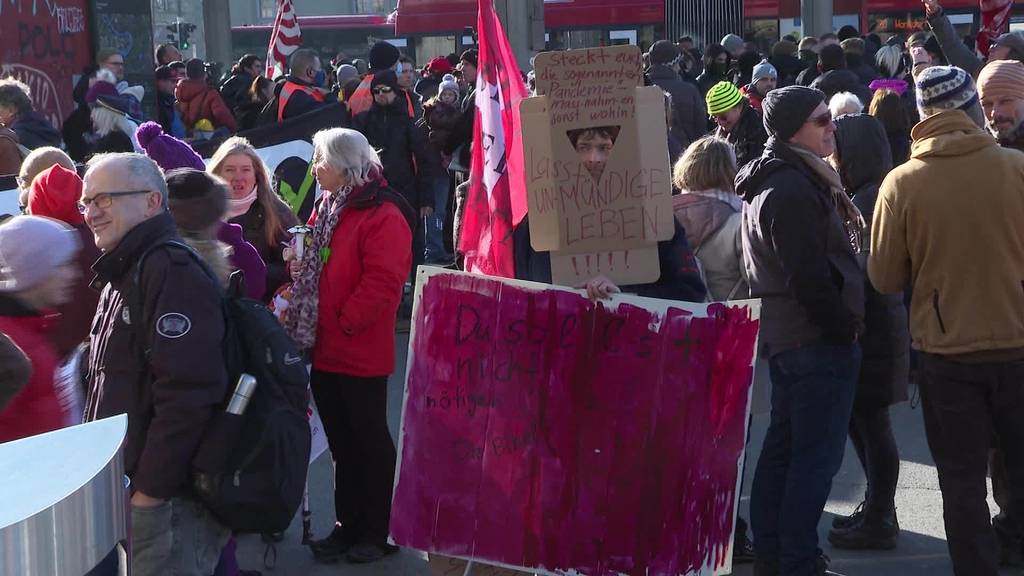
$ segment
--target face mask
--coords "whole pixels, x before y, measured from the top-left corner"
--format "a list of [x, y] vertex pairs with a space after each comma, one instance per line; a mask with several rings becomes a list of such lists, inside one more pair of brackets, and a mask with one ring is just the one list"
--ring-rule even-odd
[[726, 64], [717, 62], [712, 64], [712, 70], [714, 74], [720, 75], [724, 75], [727, 71]]
[[326, 80], [326, 72], [322, 69], [316, 73], [313, 82], [316, 86], [323, 86]]
[[396, 63], [395, 72], [396, 75], [401, 75], [403, 70], [403, 65], [401, 62], [397, 62], [399, 63]]

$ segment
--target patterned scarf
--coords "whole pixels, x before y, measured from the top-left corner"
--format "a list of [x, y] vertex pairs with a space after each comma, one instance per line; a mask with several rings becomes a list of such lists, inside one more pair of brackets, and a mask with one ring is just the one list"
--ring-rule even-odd
[[832, 166], [814, 153], [799, 146], [790, 144], [790, 148], [804, 161], [809, 168], [829, 185], [833, 203], [844, 226], [851, 246], [855, 254], [861, 254], [863, 235], [866, 224], [862, 214], [846, 193], [840, 176]]
[[324, 195], [317, 210], [317, 218], [311, 236], [311, 245], [305, 250], [297, 279], [293, 282], [291, 305], [285, 325], [285, 330], [301, 350], [311, 350], [315, 343], [318, 323], [320, 275], [329, 256], [329, 248], [334, 232], [352, 189], [346, 186], [341, 191]]

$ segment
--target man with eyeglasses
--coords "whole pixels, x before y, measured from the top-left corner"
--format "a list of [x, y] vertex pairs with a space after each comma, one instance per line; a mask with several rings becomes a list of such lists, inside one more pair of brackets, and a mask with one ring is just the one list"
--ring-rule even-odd
[[833, 574], [819, 548], [817, 530], [833, 478], [841, 466], [861, 359], [858, 339], [864, 324], [864, 275], [857, 260], [864, 220], [844, 192], [840, 176], [823, 160], [835, 151], [834, 126], [822, 92], [798, 85], [769, 91], [763, 102], [765, 127], [770, 137], [762, 156], [743, 167], [737, 178], [737, 191], [743, 198], [743, 255], [752, 297], [763, 299], [758, 353], [769, 365], [772, 384], [772, 417], [758, 462], [751, 492], [751, 522], [756, 556], [755, 575], [794, 576]]
[[[974, 83], [966, 70], [938, 65], [927, 69], [915, 78], [918, 107], [922, 121], [913, 128], [912, 159], [891, 171], [880, 187], [872, 227], [868, 272], [872, 284], [881, 293], [901, 293], [909, 287], [912, 294], [910, 313], [912, 346], [919, 351], [917, 376], [928, 443], [938, 472], [949, 552], [956, 576], [996, 576], [999, 572], [999, 552], [986, 501], [988, 454], [994, 438], [1002, 450], [1005, 476], [1017, 494], [1002, 502], [1018, 518], [1024, 511], [1019, 489], [1024, 483], [1024, 323], [1024, 228], [1024, 154], [1000, 146], [984, 129], [985, 122]], [[985, 96], [993, 98], [989, 80]]]
[[109, 49], [104, 49], [97, 52], [96, 62], [99, 67], [111, 71], [115, 76], [119, 83], [124, 80], [125, 72], [125, 61], [123, 56], [115, 50]]
[[218, 282], [181, 248], [166, 243], [181, 240], [167, 208], [169, 194], [161, 171], [151, 159], [139, 154], [98, 155], [89, 162], [79, 207], [103, 255], [94, 263], [95, 286], [103, 288], [89, 343], [87, 421], [128, 413], [128, 428], [124, 453], [126, 473], [131, 480], [131, 509], [133, 533], [132, 572], [144, 576], [166, 574], [209, 576], [230, 533], [217, 522], [205, 508], [189, 496], [190, 467], [204, 430], [227, 394], [228, 377], [221, 350], [225, 329]]
[[420, 224], [414, 233], [413, 246], [414, 266], [423, 263], [425, 256], [425, 227], [424, 220], [433, 214], [434, 198], [433, 181], [440, 172], [439, 159], [430, 154], [425, 130], [416, 124], [406, 111], [405, 100], [395, 72], [390, 70], [376, 72], [371, 83], [373, 104], [369, 110], [355, 116], [352, 121], [352, 127], [365, 135], [371, 146], [381, 151], [381, 159], [384, 169], [384, 175], [390, 185], [402, 194], [409, 203], [420, 214]]
[[695, 85], [683, 80], [680, 74], [680, 52], [676, 45], [665, 39], [654, 43], [648, 53], [650, 64], [647, 75], [651, 82], [669, 94], [672, 100], [672, 111], [671, 132], [680, 145], [681, 149], [685, 149], [691, 143], [705, 134], [707, 126], [704, 103]]

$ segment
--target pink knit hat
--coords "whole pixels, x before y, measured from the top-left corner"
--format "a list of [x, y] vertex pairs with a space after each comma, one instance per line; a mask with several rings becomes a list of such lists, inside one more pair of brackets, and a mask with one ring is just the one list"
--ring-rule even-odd
[[988, 63], [982, 70], [978, 78], [978, 91], [981, 99], [1007, 96], [1015, 98], [1024, 98], [1024, 64], [1015, 60], [999, 60]]

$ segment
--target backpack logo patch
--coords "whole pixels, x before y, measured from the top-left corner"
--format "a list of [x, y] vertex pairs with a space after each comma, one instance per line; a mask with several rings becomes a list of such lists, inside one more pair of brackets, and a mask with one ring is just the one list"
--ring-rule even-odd
[[182, 314], [178, 313], [167, 313], [160, 317], [156, 323], [156, 331], [161, 336], [170, 339], [176, 339], [184, 336], [191, 330], [191, 322], [189, 318]]

